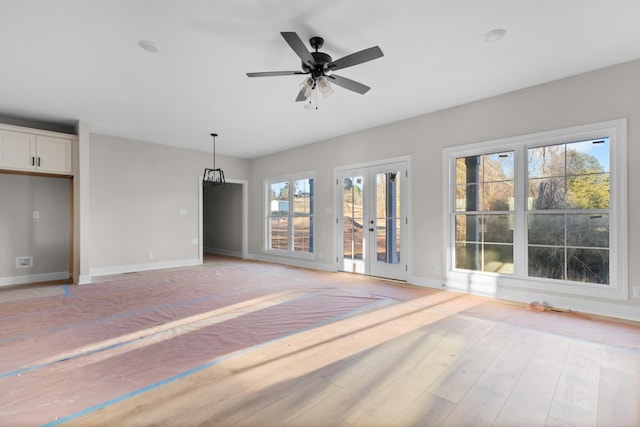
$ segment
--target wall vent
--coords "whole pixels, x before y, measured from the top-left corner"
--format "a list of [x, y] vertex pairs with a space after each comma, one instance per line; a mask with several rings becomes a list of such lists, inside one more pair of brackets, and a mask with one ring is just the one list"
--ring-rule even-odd
[[31, 256], [24, 256], [20, 257], [16, 257], [15, 264], [16, 268], [29, 268], [33, 266], [33, 257]]

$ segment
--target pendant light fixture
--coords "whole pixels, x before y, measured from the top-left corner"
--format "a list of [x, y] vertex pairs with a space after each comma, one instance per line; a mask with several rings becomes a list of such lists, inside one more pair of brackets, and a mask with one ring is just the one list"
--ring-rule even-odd
[[217, 186], [225, 184], [225, 180], [223, 171], [219, 168], [215, 168], [215, 146], [217, 134], [215, 133], [210, 134], [213, 138], [213, 169], [205, 168], [204, 172], [202, 184], [205, 186]]

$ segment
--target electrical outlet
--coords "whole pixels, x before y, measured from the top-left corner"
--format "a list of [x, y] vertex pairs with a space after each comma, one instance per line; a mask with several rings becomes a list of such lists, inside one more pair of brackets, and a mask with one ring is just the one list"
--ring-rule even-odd
[[20, 257], [16, 257], [15, 262], [15, 267], [18, 268], [29, 268], [33, 266], [33, 257], [31, 256], [22, 256]]
[[154, 254], [153, 252], [149, 252], [148, 255], [148, 259], [150, 260], [154, 259]]
[[33, 219], [39, 219], [40, 217], [40, 212], [38, 211], [33, 211], [32, 215]]
[[633, 297], [636, 298], [640, 298], [640, 286], [634, 286], [633, 289]]

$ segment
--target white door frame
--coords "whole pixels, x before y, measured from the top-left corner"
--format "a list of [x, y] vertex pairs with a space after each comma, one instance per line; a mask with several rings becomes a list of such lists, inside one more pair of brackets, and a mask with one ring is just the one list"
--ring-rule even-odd
[[[343, 246], [342, 205], [342, 196], [340, 182], [340, 177], [343, 173], [360, 169], [366, 169], [399, 163], [403, 163], [407, 172], [405, 181], [405, 185], [401, 188], [402, 194], [401, 194], [404, 211], [401, 213], [403, 221], [403, 234], [401, 237], [401, 263], [404, 267], [404, 273], [401, 280], [407, 280], [409, 275], [408, 269], [409, 251], [411, 247], [410, 217], [411, 207], [411, 156], [404, 156], [393, 158], [385, 159], [363, 163], [334, 167], [334, 210], [334, 240], [335, 238], [334, 252], [335, 270], [341, 272], [343, 264]], [[365, 274], [370, 274], [368, 270]]]
[[[241, 247], [242, 259], [248, 259], [248, 181], [244, 180], [228, 179], [225, 181], [230, 184], [242, 184], [242, 242]], [[198, 211], [199, 215], [198, 220], [198, 247], [199, 255], [198, 255], [200, 264], [203, 264], [203, 253], [204, 249], [203, 234], [203, 193], [202, 176], [200, 176], [198, 180]]]

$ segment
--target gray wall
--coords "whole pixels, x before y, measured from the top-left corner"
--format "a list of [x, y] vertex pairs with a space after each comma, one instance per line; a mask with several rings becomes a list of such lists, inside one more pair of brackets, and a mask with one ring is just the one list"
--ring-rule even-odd
[[[71, 204], [71, 180], [67, 178], [58, 178], [37, 176], [6, 174], [0, 172], [0, 279], [20, 276], [47, 275], [53, 273], [60, 273], [69, 272]], [[33, 256], [33, 268], [15, 268], [15, 258], [21, 256]], [[43, 277], [33, 277], [33, 280], [53, 280]], [[33, 211], [39, 211], [39, 218], [34, 220]], [[12, 284], [7, 278], [7, 284]]]
[[[260, 201], [264, 199], [263, 178], [316, 170], [316, 228], [317, 259], [313, 264], [321, 268], [332, 268], [334, 253], [334, 215], [330, 213], [333, 207], [333, 171], [335, 167], [409, 155], [412, 163], [411, 236], [409, 275], [414, 282], [443, 282], [443, 277], [437, 266], [443, 265], [443, 175], [442, 152], [443, 148], [513, 136], [628, 117], [628, 180], [630, 190], [640, 184], [640, 168], [632, 166], [640, 163], [640, 77], [640, 61], [627, 63], [422, 116], [256, 159], [252, 163], [252, 177], [249, 196], [251, 200]], [[640, 230], [640, 193], [632, 190], [628, 194], [629, 220], [629, 288], [640, 285], [640, 264], [631, 261], [640, 258], [640, 240], [636, 239]], [[261, 257], [264, 227], [261, 203], [251, 203], [249, 252]], [[640, 307], [640, 299], [630, 298], [629, 302], [604, 302], [605, 308], [594, 308], [593, 300], [583, 297], [583, 309], [614, 315], [621, 305], [630, 313], [629, 307]], [[577, 301], [581, 297], [572, 297], [567, 301]], [[549, 299], [559, 296], [548, 294]], [[295, 258], [286, 262], [296, 263]]]
[[[330, 270], [334, 268], [335, 251], [333, 201], [333, 172], [336, 167], [404, 156], [411, 157], [412, 184], [410, 216], [412, 221], [409, 267], [409, 278], [412, 283], [441, 283], [444, 278], [438, 267], [443, 265], [443, 174], [442, 153], [444, 148], [519, 135], [622, 118], [628, 118], [628, 186], [633, 190], [640, 181], [640, 169], [632, 167], [640, 162], [640, 103], [636, 100], [640, 89], [640, 61], [635, 61], [429, 114], [252, 160], [220, 157], [219, 162], [228, 179], [248, 180], [249, 184], [249, 257], [263, 258], [264, 206], [264, 178], [315, 171], [316, 259], [303, 262], [307, 266]], [[91, 133], [89, 161], [89, 191], [82, 193], [91, 200], [88, 218], [91, 274], [138, 270], [141, 266], [160, 267], [198, 259], [199, 246], [192, 241], [198, 236], [199, 178], [204, 168], [210, 166], [210, 153], [197, 152]], [[618, 302], [539, 291], [529, 293], [525, 292], [517, 296], [522, 300], [541, 297], [576, 305], [578, 310], [639, 319], [640, 298]], [[640, 286], [640, 265], [632, 262], [640, 256], [640, 242], [634, 238], [640, 229], [640, 193], [631, 190], [628, 195], [629, 245], [629, 295], [633, 286]], [[278, 261], [292, 264], [301, 263], [300, 259], [279, 257]], [[154, 260], [148, 258], [148, 252], [154, 252]]]
[[[210, 167], [211, 154], [91, 133], [90, 140], [90, 182], [91, 274], [104, 274], [139, 270], [148, 267], [159, 267], [193, 263], [200, 258], [198, 242], [193, 240], [199, 237], [199, 179], [205, 167]], [[220, 157], [216, 162], [224, 169], [226, 177], [247, 180], [249, 173], [249, 160]]]
[[203, 187], [203, 232], [204, 248], [206, 252], [218, 253], [236, 256], [242, 256], [242, 184], [227, 183], [225, 186]]

